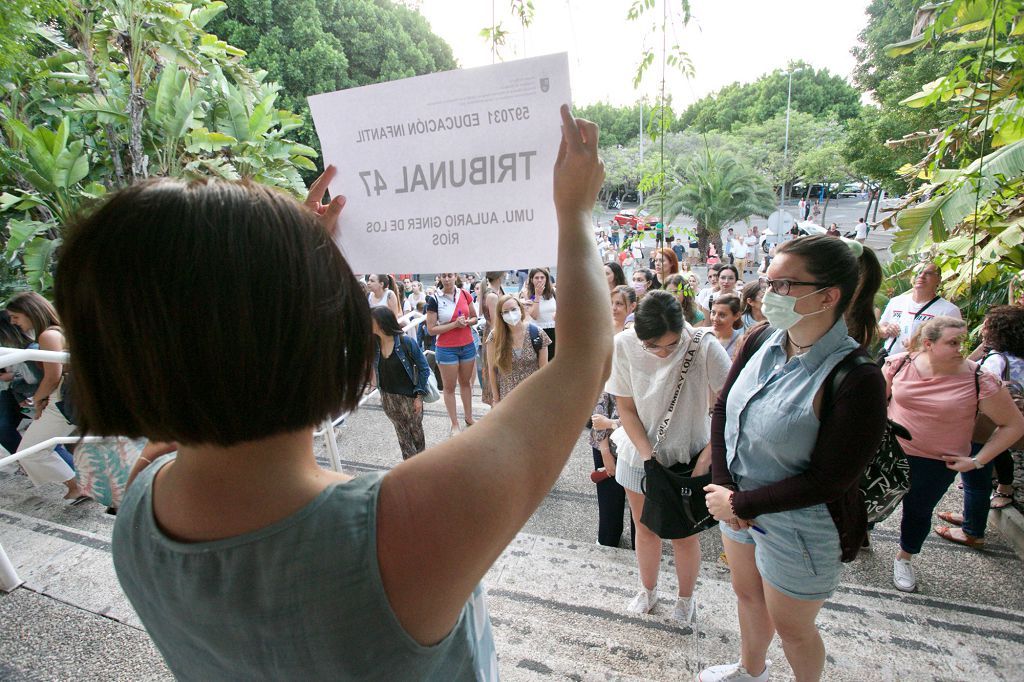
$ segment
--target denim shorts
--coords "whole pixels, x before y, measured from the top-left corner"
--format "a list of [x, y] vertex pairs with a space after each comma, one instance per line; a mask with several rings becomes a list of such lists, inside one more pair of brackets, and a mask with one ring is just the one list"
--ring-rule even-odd
[[762, 578], [780, 592], [795, 599], [817, 601], [829, 598], [838, 586], [842, 563], [838, 533], [826, 505], [757, 516], [755, 523], [766, 532], [761, 533], [751, 529], [736, 531], [720, 522], [721, 534], [738, 543], [755, 545], [755, 564]]
[[449, 347], [435, 346], [435, 359], [438, 365], [449, 365], [472, 361], [476, 360], [476, 344], [472, 342], [463, 346]]

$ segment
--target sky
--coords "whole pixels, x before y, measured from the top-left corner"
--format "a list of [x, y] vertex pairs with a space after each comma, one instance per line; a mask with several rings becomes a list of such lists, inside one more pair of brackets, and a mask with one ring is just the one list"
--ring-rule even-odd
[[[660, 22], [663, 0], [656, 1], [656, 17], [646, 15], [633, 22], [625, 17], [634, 0], [533, 0], [536, 10], [533, 24], [524, 31], [510, 13], [508, 0], [420, 0], [419, 9], [436, 33], [448, 42], [462, 68], [492, 64], [491, 46], [480, 36], [480, 29], [492, 25], [492, 6], [497, 12], [497, 18], [510, 33], [507, 44], [500, 52], [504, 60], [568, 51], [569, 55], [574, 104], [583, 105], [603, 101], [618, 105], [632, 104], [643, 95], [653, 99], [660, 85], [661, 33], [651, 27], [655, 18]], [[792, 60], [801, 60], [849, 79], [856, 62], [850, 51], [867, 22], [865, 10], [869, 0], [691, 0], [692, 18], [687, 26], [682, 26], [679, 0], [667, 0], [676, 19], [666, 33], [669, 47], [678, 42], [689, 55], [695, 72], [689, 80], [670, 70], [666, 75], [666, 90], [676, 106], [684, 106], [735, 81], [750, 82], [767, 72], [785, 67]], [[633, 77], [645, 44], [656, 50], [656, 64], [638, 91], [633, 85]]]

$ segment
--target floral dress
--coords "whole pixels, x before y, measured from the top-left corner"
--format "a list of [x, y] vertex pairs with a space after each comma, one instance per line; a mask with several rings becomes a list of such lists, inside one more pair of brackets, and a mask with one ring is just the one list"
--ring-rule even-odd
[[[528, 329], [523, 333], [523, 340], [519, 347], [512, 349], [512, 368], [507, 374], [495, 367], [498, 380], [498, 398], [504, 398], [518, 385], [533, 373], [539, 369], [538, 351], [534, 350], [533, 344]], [[541, 349], [542, 353], [551, 342], [549, 336], [540, 328]], [[491, 341], [494, 335], [493, 331], [488, 335], [487, 342]], [[496, 357], [490, 360], [496, 362]]]

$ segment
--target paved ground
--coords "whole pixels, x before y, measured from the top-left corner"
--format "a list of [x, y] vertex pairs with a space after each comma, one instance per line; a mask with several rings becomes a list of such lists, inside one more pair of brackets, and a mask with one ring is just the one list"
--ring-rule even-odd
[[[494, 566], [486, 579], [503, 677], [508, 680], [689, 679], [701, 666], [734, 659], [738, 648], [735, 606], [716, 531], [701, 535], [703, 557], [697, 627], [680, 627], [667, 618], [668, 608], [662, 605], [649, 617], [631, 617], [623, 611], [638, 581], [631, 551], [594, 546], [597, 518], [590, 449], [582, 435], [559, 481], [522, 532]], [[908, 596], [893, 589], [890, 582], [897, 527], [892, 519], [873, 533], [874, 547], [847, 568], [841, 588], [819, 616], [829, 655], [828, 680], [1024, 680], [1024, 574], [1019, 560], [996, 531], [991, 534], [985, 551], [973, 551], [930, 538], [918, 563], [921, 592]], [[114, 580], [109, 551], [113, 520], [98, 505], [64, 506], [58, 488], [33, 489], [24, 476], [0, 475], [0, 539], [26, 584], [0, 600], [0, 680], [126, 679], [133, 680], [166, 679], [169, 674]], [[395, 434], [374, 399], [338, 432], [345, 470], [354, 473], [390, 468], [400, 460]], [[441, 441], [447, 434], [447, 420], [440, 403], [426, 406], [427, 445]], [[675, 587], [671, 556], [664, 556], [661, 592], [668, 604]], [[775, 679], [792, 679], [777, 642], [770, 656], [777, 662]], [[955, 509], [960, 494], [953, 488], [940, 508]]]

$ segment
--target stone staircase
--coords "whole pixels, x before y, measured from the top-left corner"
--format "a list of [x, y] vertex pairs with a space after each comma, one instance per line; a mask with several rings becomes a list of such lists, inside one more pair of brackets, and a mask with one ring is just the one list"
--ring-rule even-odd
[[[624, 612], [639, 580], [630, 550], [596, 546], [596, 499], [589, 475], [593, 463], [586, 439], [581, 437], [559, 481], [524, 529], [495, 564], [485, 581], [504, 680], [661, 680], [692, 679], [703, 666], [736, 660], [739, 643], [735, 605], [717, 531], [702, 534], [703, 563], [697, 591], [698, 615], [695, 627], [684, 627], [669, 619], [676, 581], [670, 553], [663, 556], [661, 603], [650, 616], [634, 617]], [[1024, 572], [1019, 559], [995, 532], [981, 552], [930, 539], [917, 563], [921, 592], [909, 596], [893, 589], [890, 579], [899, 521], [892, 518], [873, 533], [873, 547], [847, 567], [842, 586], [818, 617], [828, 653], [827, 680], [1024, 680]], [[170, 676], [115, 581], [110, 557], [110, 537], [114, 519], [93, 503], [70, 507], [59, 502], [59, 488], [34, 489], [23, 475], [0, 475], [0, 540], [26, 584], [0, 599], [0, 680], [94, 679], [117, 680], [166, 679]], [[357, 473], [388, 468], [400, 461], [395, 433], [373, 399], [338, 431], [345, 471]], [[425, 424], [428, 446], [447, 436], [447, 420], [441, 403], [425, 406]], [[773, 680], [793, 679], [777, 640], [772, 646]], [[954, 488], [942, 506], [953, 510], [960, 498]]]

